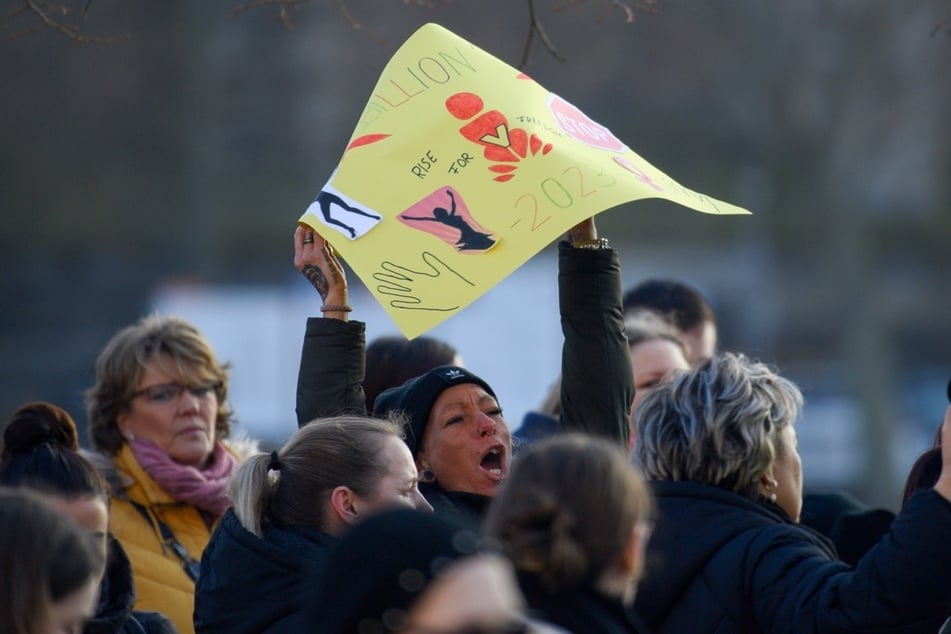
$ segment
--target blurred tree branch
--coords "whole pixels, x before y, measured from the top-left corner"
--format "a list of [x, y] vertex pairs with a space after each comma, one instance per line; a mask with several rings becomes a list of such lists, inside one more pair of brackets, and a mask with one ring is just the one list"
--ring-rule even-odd
[[[525, 0], [529, 13], [529, 21], [522, 58], [519, 64], [520, 69], [527, 65], [536, 34], [544, 47], [556, 60], [565, 61], [548, 35], [537, 12], [536, 0]], [[266, 8], [276, 9], [282, 22], [287, 29], [293, 29], [290, 12], [300, 10], [304, 5], [311, 4], [316, 0], [252, 0], [236, 5], [231, 12], [231, 18], [251, 10]], [[620, 0], [600, 0], [606, 5], [598, 19], [610, 12], [617, 10], [623, 11], [626, 23], [634, 23], [636, 12], [655, 13], [657, 0], [646, 0], [635, 2]], [[354, 30], [364, 30], [362, 23], [351, 14], [347, 0], [337, 0], [340, 12]], [[553, 12], [589, 3], [593, 0], [568, 0], [554, 7]], [[403, 0], [403, 5], [413, 5], [431, 9], [436, 7], [437, 2], [429, 0]], [[385, 39], [367, 30], [369, 35], [378, 41], [386, 43]], [[440, 0], [439, 4], [447, 5], [450, 0]]]
[[931, 36], [933, 37], [942, 32], [947, 36], [951, 38], [951, 19], [942, 22], [938, 24], [932, 29]]
[[[92, 0], [68, 0], [57, 2], [46, 0], [23, 0], [22, 4], [8, 14], [0, 16], [0, 34], [14, 39], [50, 29], [74, 41], [84, 43], [110, 43], [125, 39], [129, 36], [110, 37], [92, 36], [83, 33]], [[656, 0], [565, 0], [551, 9], [558, 11], [598, 1], [605, 6], [597, 19], [617, 10], [623, 13], [625, 23], [634, 23], [637, 12], [656, 13]], [[285, 28], [289, 30], [295, 28], [291, 14], [318, 0], [250, 0], [233, 6], [229, 14], [233, 19], [246, 12], [262, 9], [274, 10]], [[548, 34], [538, 13], [535, 0], [525, 0], [528, 9], [529, 19], [523, 52], [519, 67], [527, 66], [536, 35], [547, 52], [559, 61], [565, 61]], [[336, 0], [339, 11], [352, 29], [366, 32], [371, 38], [385, 45], [391, 44], [383, 37], [366, 29], [350, 10], [348, 0]], [[403, 0], [403, 4], [432, 9], [438, 5], [447, 6], [450, 0]]]
[[[89, 8], [93, 0], [85, 0], [71, 4], [64, 2], [49, 2], [42, 0], [25, 0], [20, 6], [6, 15], [0, 16], [0, 33], [10, 38], [17, 38], [33, 34], [44, 30], [51, 29], [75, 41], [83, 43], [110, 43], [126, 39], [128, 36], [106, 37], [84, 35], [81, 31], [85, 25]], [[22, 27], [20, 31], [11, 30], [13, 26]]]

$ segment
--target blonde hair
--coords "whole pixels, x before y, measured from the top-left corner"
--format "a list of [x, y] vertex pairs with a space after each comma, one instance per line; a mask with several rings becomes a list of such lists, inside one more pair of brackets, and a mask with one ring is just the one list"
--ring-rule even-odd
[[229, 483], [229, 495], [232, 500], [235, 514], [244, 528], [260, 537], [266, 521], [281, 525], [301, 525], [324, 529], [330, 491], [338, 486], [345, 485], [361, 496], [370, 495], [378, 483], [388, 472], [388, 465], [380, 459], [387, 437], [403, 438], [402, 426], [395, 420], [353, 416], [339, 416], [314, 420], [295, 432], [287, 443], [276, 453], [277, 461], [273, 462], [274, 454], [259, 454], [245, 461], [238, 469]]
[[94, 447], [109, 454], [116, 454], [125, 442], [117, 426], [117, 416], [128, 407], [146, 366], [154, 361], [170, 374], [180, 376], [187, 385], [195, 387], [214, 384], [218, 405], [216, 416], [216, 438], [226, 438], [229, 434], [232, 414], [227, 398], [229, 365], [219, 363], [210, 344], [197, 328], [179, 317], [150, 315], [116, 333], [101, 351], [96, 363], [96, 384], [86, 392], [86, 404], [90, 438]]
[[634, 448], [633, 458], [649, 480], [690, 481], [716, 486], [753, 498], [759, 495], [759, 480], [783, 451], [781, 431], [796, 421], [802, 406], [802, 396], [795, 384], [772, 371], [764, 364], [752, 361], [741, 354], [723, 353], [705, 362], [694, 370], [680, 374], [645, 397], [633, 415], [638, 440]]
[[625, 317], [625, 333], [631, 348], [648, 341], [661, 340], [669, 341], [679, 348], [686, 359], [688, 350], [680, 330], [657, 313], [648, 309], [634, 309]]

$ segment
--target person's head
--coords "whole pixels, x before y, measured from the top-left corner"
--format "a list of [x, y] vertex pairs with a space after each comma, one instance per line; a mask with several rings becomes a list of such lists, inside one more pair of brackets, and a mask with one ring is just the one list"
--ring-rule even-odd
[[329, 634], [348, 634], [355, 632], [418, 634], [433, 632], [499, 632], [521, 613], [522, 601], [510, 564], [501, 556], [480, 554], [480, 540], [478, 536], [436, 515], [409, 510], [390, 510], [372, 517], [356, 526], [343, 538], [328, 562], [313, 613], [321, 623], [320, 631]]
[[374, 406], [374, 414], [380, 416], [392, 412], [401, 412], [409, 421], [406, 439], [424, 481], [436, 482], [443, 490], [493, 495], [508, 472], [511, 456], [510, 433], [493, 390], [486, 382], [466, 369], [455, 366], [440, 366], [385, 392], [378, 397]]
[[424, 336], [411, 339], [398, 335], [377, 337], [366, 348], [366, 367], [364, 384], [367, 411], [373, 411], [373, 405], [377, 397], [387, 389], [401, 385], [410, 379], [421, 375], [433, 368], [444, 365], [463, 365], [456, 349], [448, 343], [439, 339]]
[[0, 485], [29, 488], [47, 497], [52, 505], [69, 516], [80, 526], [94, 535], [105, 555], [108, 526], [108, 487], [102, 475], [92, 464], [77, 452], [78, 442], [75, 424], [67, 412], [52, 404], [43, 402], [31, 402], [21, 406], [11, 415], [4, 429], [2, 459], [0, 463]]
[[74, 632], [93, 614], [98, 594], [99, 576], [104, 564], [104, 556], [89, 534], [35, 493], [26, 490], [0, 487], [0, 583], [0, 632], [57, 633]]
[[651, 494], [644, 480], [620, 448], [604, 439], [569, 432], [541, 440], [521, 451], [507, 480], [491, 503], [485, 524], [487, 535], [496, 538], [517, 569], [537, 575], [553, 593], [590, 584], [606, 594], [630, 601], [642, 570], [653, 505]]
[[215, 440], [228, 436], [231, 413], [227, 400], [228, 366], [218, 362], [209, 342], [195, 327], [180, 318], [151, 315], [119, 331], [105, 346], [96, 362], [96, 383], [86, 394], [87, 412], [91, 440], [94, 447], [108, 454], [116, 454], [126, 442], [137, 440], [154, 444], [178, 463], [199, 468], [205, 465], [214, 453]]
[[709, 303], [698, 290], [682, 282], [668, 279], [650, 279], [624, 292], [622, 303], [625, 314], [644, 309], [654, 311], [678, 329], [687, 346], [687, 359], [691, 366], [695, 366], [715, 353], [717, 345], [717, 327], [714, 313]]
[[[625, 321], [625, 329], [630, 349], [635, 395], [631, 405], [631, 418], [635, 408], [658, 384], [670, 378], [676, 372], [686, 370], [690, 367], [686, 358], [687, 348], [678, 330], [652, 311], [639, 310], [629, 314]], [[636, 441], [636, 434], [631, 424], [630, 447]]]
[[802, 505], [802, 472], [793, 425], [802, 407], [802, 396], [795, 384], [773, 372], [766, 365], [732, 353], [722, 353], [690, 371], [679, 374], [670, 381], [659, 386], [639, 404], [633, 416], [638, 438], [632, 456], [649, 480], [688, 481], [719, 487], [753, 499], [770, 498], [794, 520], [798, 521]]
[[236, 516], [245, 528], [259, 536], [263, 535], [263, 524], [310, 526], [333, 535], [341, 535], [352, 524], [385, 508], [402, 505], [424, 510], [432, 509], [419, 492], [417, 471], [411, 455], [402, 438], [402, 427], [395, 421], [356, 416], [341, 416], [315, 420], [299, 429], [279, 451], [271, 454], [260, 454], [249, 459], [238, 468], [229, 485], [229, 494], [233, 502]]

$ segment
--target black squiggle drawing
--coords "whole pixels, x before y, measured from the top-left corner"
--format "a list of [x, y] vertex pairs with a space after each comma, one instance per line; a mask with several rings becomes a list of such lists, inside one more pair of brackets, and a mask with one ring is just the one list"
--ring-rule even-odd
[[420, 276], [436, 279], [440, 277], [445, 273], [450, 273], [454, 275], [462, 282], [475, 288], [475, 284], [450, 267], [442, 260], [428, 251], [424, 251], [421, 255], [422, 262], [427, 268], [421, 271], [389, 261], [383, 261], [379, 267], [383, 270], [374, 273], [372, 277], [380, 283], [377, 287], [377, 291], [383, 295], [388, 295], [396, 298], [389, 301], [391, 307], [407, 310], [421, 310], [439, 312], [447, 312], [459, 309], [459, 305], [445, 307], [429, 306], [424, 306], [422, 299], [415, 294], [413, 284]]

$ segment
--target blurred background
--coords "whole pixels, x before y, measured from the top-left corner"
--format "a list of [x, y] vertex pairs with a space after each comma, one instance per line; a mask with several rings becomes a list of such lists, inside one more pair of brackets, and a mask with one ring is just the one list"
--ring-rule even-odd
[[[745, 352], [773, 365], [801, 385], [808, 404], [798, 425], [807, 490], [845, 489], [871, 503], [896, 509], [904, 477], [915, 456], [930, 445], [946, 406], [945, 387], [951, 372], [951, 298], [946, 281], [951, 253], [951, 1], [660, 0], [629, 4], [635, 21], [628, 23], [620, 1], [535, 0], [534, 7], [561, 61], [534, 38], [523, 70], [609, 128], [638, 153], [689, 188], [752, 210], [751, 217], [712, 217], [662, 201], [640, 201], [600, 214], [598, 228], [621, 252], [625, 287], [652, 276], [678, 277], [700, 288], [716, 309], [723, 349]], [[292, 234], [296, 221], [336, 165], [381, 70], [398, 46], [425, 22], [437, 22], [515, 67], [523, 59], [530, 22], [528, 3], [520, 0], [347, 0], [304, 3], [281, 18], [277, 5], [258, 6], [231, 17], [236, 1], [146, 3], [102, 0], [89, 4], [81, 34], [106, 41], [84, 42], [42, 25], [21, 0], [0, 1], [0, 110], [0, 411], [4, 417], [25, 400], [44, 399], [66, 407], [84, 427], [83, 390], [92, 384], [95, 355], [117, 329], [152, 311], [179, 314], [199, 326], [233, 368], [232, 397], [240, 430], [268, 444], [281, 444], [294, 429], [295, 382], [305, 318], [318, 313], [319, 298], [292, 266]], [[467, 365], [496, 387], [512, 428], [539, 403], [560, 370], [554, 248], [549, 247], [474, 304], [430, 333], [458, 346]], [[368, 321], [368, 339], [397, 330], [352, 273], [353, 317]]]

